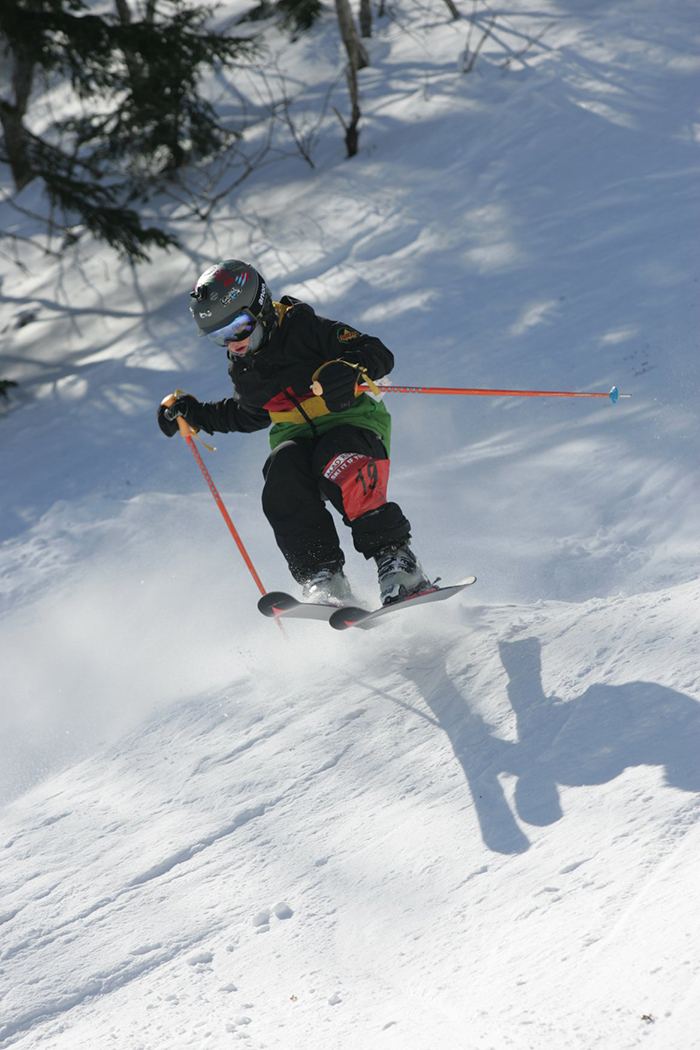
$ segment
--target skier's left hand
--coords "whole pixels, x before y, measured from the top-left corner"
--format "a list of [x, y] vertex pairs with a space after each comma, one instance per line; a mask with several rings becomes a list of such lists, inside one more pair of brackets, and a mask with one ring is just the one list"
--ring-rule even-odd
[[357, 370], [350, 365], [340, 360], [333, 360], [323, 365], [317, 372], [315, 377], [322, 386], [322, 397], [330, 412], [338, 412], [351, 408], [355, 400], [355, 388], [358, 376]]

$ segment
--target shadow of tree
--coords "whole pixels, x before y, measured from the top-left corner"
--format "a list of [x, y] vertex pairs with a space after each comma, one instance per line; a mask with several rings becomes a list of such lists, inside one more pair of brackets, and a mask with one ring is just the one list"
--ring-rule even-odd
[[508, 677], [507, 694], [516, 718], [517, 742], [508, 742], [494, 737], [488, 725], [459, 692], [443, 663], [407, 669], [403, 673], [417, 686], [442, 730], [446, 733], [472, 793], [484, 843], [495, 852], [513, 854], [525, 852], [531, 844], [518, 823], [501, 787], [499, 773], [517, 777], [514, 801], [518, 818], [533, 826], [548, 826], [563, 816], [558, 786], [602, 785], [616, 778], [627, 768], [640, 765], [663, 766], [666, 783], [681, 790], [700, 792], [700, 705], [693, 698], [652, 682], [634, 681], [615, 686], [600, 684], [589, 687], [580, 697], [567, 700], [546, 696], [542, 687], [540, 642], [534, 637], [499, 644], [500, 657]]

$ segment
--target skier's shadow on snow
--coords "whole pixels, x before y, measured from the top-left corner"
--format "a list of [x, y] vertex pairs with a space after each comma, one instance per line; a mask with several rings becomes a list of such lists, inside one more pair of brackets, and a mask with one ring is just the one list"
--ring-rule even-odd
[[565, 700], [543, 694], [541, 671], [541, 645], [535, 637], [499, 644], [500, 656], [508, 678], [507, 693], [516, 718], [517, 742], [499, 740], [456, 688], [444, 667], [410, 668], [402, 672], [416, 684], [441, 728], [447, 735], [472, 792], [484, 842], [491, 850], [506, 854], [523, 853], [531, 844], [518, 824], [497, 775], [510, 774], [517, 777], [513, 804], [521, 821], [534, 826], [546, 826], [563, 817], [558, 785], [576, 786], [608, 783], [632, 765], [663, 765], [666, 783], [682, 790], [700, 792], [700, 704], [688, 696], [651, 682], [635, 681], [616, 686], [600, 684], [589, 687], [579, 698]]

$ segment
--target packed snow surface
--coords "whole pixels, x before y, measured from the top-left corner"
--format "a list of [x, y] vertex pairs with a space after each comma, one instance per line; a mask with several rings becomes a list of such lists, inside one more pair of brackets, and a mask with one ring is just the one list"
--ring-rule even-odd
[[[0, 1046], [51, 1050], [228, 1048], [239, 1041], [254, 1050], [691, 1050], [700, 1046], [700, 693], [698, 255], [698, 10], [689, 0], [517, 2], [450, 23], [444, 3], [389, 6], [368, 44], [372, 63], [363, 73], [360, 154], [347, 162], [336, 108], [348, 112], [332, 10], [295, 42], [272, 28], [266, 37], [294, 94], [298, 128], [319, 130], [311, 169], [288, 142], [277, 158], [220, 200], [208, 222], [190, 219], [169, 199], [158, 204], [184, 245], [133, 271], [97, 243], [61, 260], [29, 255], [26, 273], [2, 256], [2, 377], [19, 381], [0, 419], [1, 802], [0, 871]], [[394, 419], [391, 494], [406, 509], [423, 566], [448, 584], [474, 572], [479, 582], [454, 601], [393, 615], [378, 629], [337, 634], [321, 623], [288, 623], [285, 636], [255, 611], [257, 593], [186, 444], [157, 431], [155, 405], [178, 386], [208, 400], [230, 394], [223, 353], [195, 338], [186, 293], [208, 262], [233, 255], [258, 264], [276, 295], [295, 294], [326, 315], [379, 335], [396, 353], [396, 384], [606, 392], [615, 383], [629, 400], [386, 395]], [[294, 588], [258, 505], [266, 433], [219, 437], [203, 456], [267, 588]], [[363, 602], [377, 601], [374, 573], [347, 545], [347, 569]], [[2, 204], [2, 227], [29, 237], [32, 221]], [[223, 77], [211, 89], [217, 105], [236, 113]], [[246, 134], [252, 149], [263, 130], [253, 120]]]

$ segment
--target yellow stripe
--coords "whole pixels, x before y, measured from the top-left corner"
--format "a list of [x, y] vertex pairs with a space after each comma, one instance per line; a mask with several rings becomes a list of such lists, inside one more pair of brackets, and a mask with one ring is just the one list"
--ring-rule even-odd
[[[273, 411], [269, 412], [272, 423], [288, 423], [303, 424], [308, 421], [298, 408], [277, 412]], [[304, 412], [308, 418], [312, 419], [322, 415], [329, 414], [329, 410], [321, 397], [314, 396], [301, 402]]]

